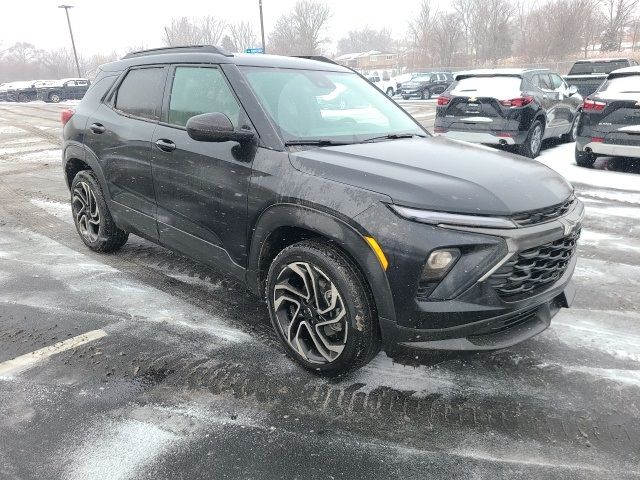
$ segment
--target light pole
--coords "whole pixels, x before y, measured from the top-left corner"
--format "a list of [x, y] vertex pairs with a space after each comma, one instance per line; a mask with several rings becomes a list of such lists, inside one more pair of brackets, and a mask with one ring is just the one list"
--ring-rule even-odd
[[74, 38], [70, 21], [69, 13], [69, 9], [74, 7], [69, 5], [59, 5], [58, 8], [65, 9], [66, 16], [73, 50], [78, 77], [81, 77], [81, 75], [79, 63], [75, 43]]
[[263, 13], [262, 0], [259, 0], [260, 23], [261, 31], [261, 36], [263, 53], [266, 53], [265, 38], [264, 30]]

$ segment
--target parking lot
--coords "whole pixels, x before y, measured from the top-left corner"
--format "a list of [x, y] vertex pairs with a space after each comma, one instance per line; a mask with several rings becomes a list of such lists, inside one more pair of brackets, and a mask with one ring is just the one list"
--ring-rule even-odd
[[[487, 478], [637, 478], [640, 425], [640, 165], [600, 158], [592, 171], [574, 165], [573, 145], [549, 143], [538, 159], [571, 180], [587, 209], [575, 277], [577, 295], [573, 308], [559, 312], [545, 333], [518, 346], [492, 353], [462, 355], [400, 352], [392, 359], [382, 352], [372, 363], [349, 377], [328, 381], [303, 371], [286, 358], [272, 331], [264, 305], [231, 280], [188, 259], [134, 236], [118, 254], [99, 256], [86, 248], [76, 233], [69, 207], [69, 194], [61, 173], [59, 112], [71, 104], [0, 104], [0, 435], [6, 448], [0, 450], [0, 479], [37, 478], [97, 479], [108, 478]], [[397, 102], [429, 129], [433, 127], [436, 102], [415, 100]]]

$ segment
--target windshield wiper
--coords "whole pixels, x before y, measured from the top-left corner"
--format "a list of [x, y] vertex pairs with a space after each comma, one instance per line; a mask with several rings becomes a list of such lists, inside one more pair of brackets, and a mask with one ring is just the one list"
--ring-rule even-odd
[[307, 146], [305, 145], [314, 146], [332, 146], [349, 145], [349, 142], [345, 142], [337, 141], [326, 139], [319, 139], [315, 140], [311, 139], [309, 140], [291, 140], [285, 142], [285, 146]]
[[379, 140], [385, 140], [390, 139], [390, 140], [410, 138], [417, 137], [421, 138], [425, 138], [428, 136], [423, 135], [408, 133], [404, 133], [400, 134], [390, 134], [379, 136], [374, 137], [361, 141], [364, 143], [373, 142]]

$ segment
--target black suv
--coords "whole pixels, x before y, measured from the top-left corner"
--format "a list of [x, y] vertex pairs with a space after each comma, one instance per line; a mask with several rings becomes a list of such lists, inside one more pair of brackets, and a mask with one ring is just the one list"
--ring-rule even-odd
[[569, 87], [559, 75], [548, 70], [532, 69], [497, 69], [493, 70], [477, 70], [456, 74], [456, 80], [438, 100], [435, 124], [435, 133], [451, 138], [477, 143], [516, 147], [519, 154], [532, 158], [538, 157], [545, 138], [560, 137], [569, 142], [574, 141], [583, 99], [577, 92], [577, 87]]
[[430, 73], [423, 73], [414, 77], [409, 81], [403, 83], [399, 92], [404, 100], [414, 97], [422, 99], [430, 99], [434, 96], [441, 94], [450, 86], [454, 79], [452, 73], [446, 72], [434, 72]]
[[48, 103], [57, 103], [66, 100], [82, 99], [89, 88], [90, 84], [90, 80], [83, 78], [69, 78], [51, 82], [47, 82], [37, 87], [37, 98]]
[[592, 167], [598, 156], [615, 156], [633, 158], [640, 158], [640, 67], [629, 67], [612, 72], [597, 92], [584, 100], [583, 113], [578, 128], [575, 154], [576, 162], [579, 166]]
[[[63, 111], [64, 133], [63, 164], [77, 230], [88, 248], [105, 253], [123, 247], [130, 232], [173, 249], [232, 275], [267, 301], [272, 323], [287, 352], [308, 369], [335, 375], [363, 365], [377, 353], [381, 345], [409, 344], [422, 349], [487, 350], [510, 346], [544, 331], [559, 308], [568, 306], [573, 297], [572, 276], [583, 210], [570, 185], [559, 175], [541, 164], [431, 136], [393, 101], [357, 73], [335, 64], [306, 59], [260, 55], [230, 55], [212, 46], [161, 49], [135, 53], [103, 67], [76, 111]], [[347, 108], [341, 109], [319, 100], [336, 90], [349, 91]]]

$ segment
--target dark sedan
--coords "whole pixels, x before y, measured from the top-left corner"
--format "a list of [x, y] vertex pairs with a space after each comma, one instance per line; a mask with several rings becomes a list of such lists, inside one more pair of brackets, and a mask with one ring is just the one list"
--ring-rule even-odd
[[576, 162], [579, 166], [592, 167], [598, 156], [615, 156], [633, 158], [640, 158], [640, 67], [635, 66], [617, 70], [609, 74], [606, 80], [596, 93], [584, 100], [583, 113], [577, 129], [576, 150], [575, 154]]
[[433, 72], [429, 73], [421, 74], [402, 84], [400, 93], [405, 100], [414, 97], [422, 99], [429, 99], [445, 91], [450, 86], [454, 79], [452, 74], [448, 72]]
[[464, 72], [456, 75], [456, 80], [438, 100], [435, 124], [435, 133], [467, 142], [516, 147], [519, 154], [532, 158], [538, 157], [544, 139], [558, 137], [566, 141], [574, 141], [582, 100], [575, 87], [569, 87], [558, 74], [544, 69], [496, 69]]

